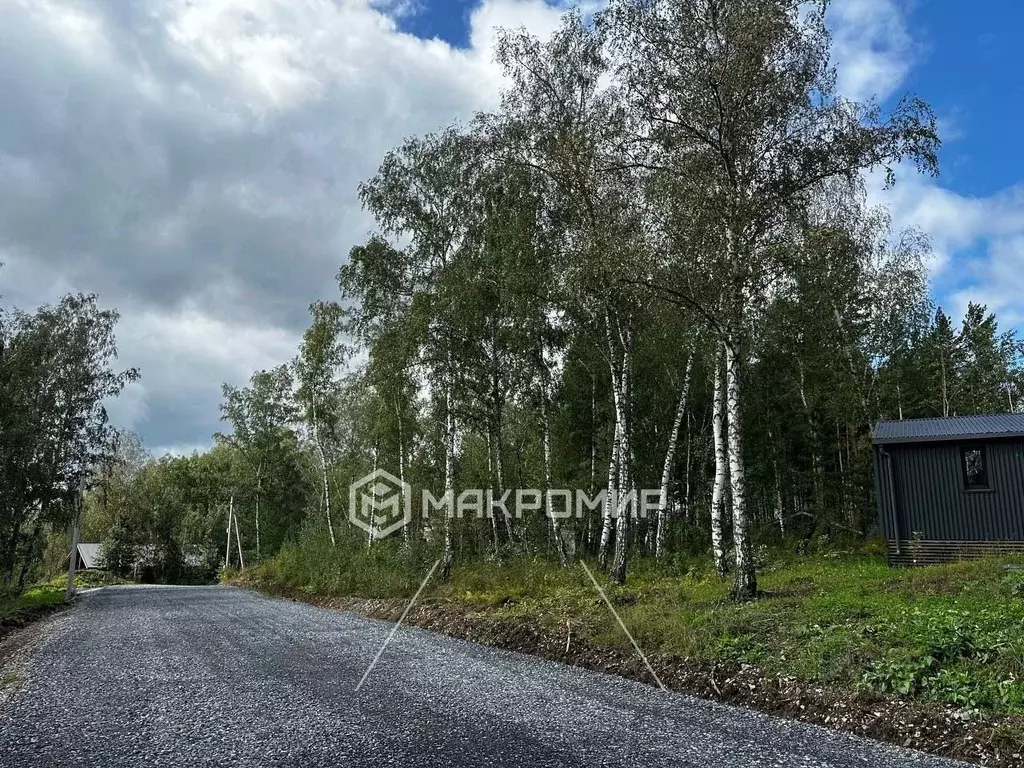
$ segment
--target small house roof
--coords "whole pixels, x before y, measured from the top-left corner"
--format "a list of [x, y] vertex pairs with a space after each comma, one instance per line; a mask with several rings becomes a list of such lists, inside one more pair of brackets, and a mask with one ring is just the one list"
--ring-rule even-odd
[[76, 546], [85, 568], [100, 568], [100, 556], [101, 544], [97, 543], [80, 543]]
[[876, 424], [873, 435], [873, 443], [880, 444], [931, 442], [996, 438], [1024, 437], [1024, 413], [978, 415], [881, 421]]

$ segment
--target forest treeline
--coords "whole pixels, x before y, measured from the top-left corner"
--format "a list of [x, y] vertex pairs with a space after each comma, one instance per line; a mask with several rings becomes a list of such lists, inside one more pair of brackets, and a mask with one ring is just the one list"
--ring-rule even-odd
[[[666, 559], [706, 552], [721, 573], [732, 573], [736, 598], [755, 596], [758, 547], [783, 541], [804, 549], [869, 534], [874, 525], [869, 433], [875, 419], [1016, 410], [1021, 386], [1021, 344], [982, 306], [971, 304], [962, 319], [952, 320], [929, 298], [929, 239], [919, 231], [893, 231], [886, 210], [868, 207], [862, 179], [870, 171], [894, 183], [898, 172], [936, 173], [939, 139], [929, 105], [910, 95], [887, 107], [850, 101], [837, 92], [823, 3], [752, 0], [615, 0], [592, 21], [570, 12], [549, 41], [516, 30], [500, 33], [495, 55], [510, 83], [497, 111], [400, 144], [358, 191], [378, 230], [351, 252], [339, 274], [339, 299], [311, 306], [312, 321], [293, 362], [254, 375], [248, 387], [224, 389], [223, 417], [230, 427], [209, 454], [148, 463], [135, 482], [177, 526], [192, 518], [168, 512], [170, 497], [207, 515], [208, 551], [224, 539], [227, 502], [236, 510], [248, 559], [271, 556], [286, 542], [351, 549], [426, 547], [443, 558], [443, 577], [456, 561], [523, 553], [561, 560], [588, 555], [621, 583], [632, 555]], [[659, 512], [645, 520], [613, 515], [607, 506], [581, 519], [487, 517], [424, 522], [417, 507], [412, 526], [381, 543], [348, 523], [348, 483], [377, 467], [434, 493], [471, 488], [580, 488], [593, 492], [661, 488]]]
[[[704, 555], [733, 580], [737, 600], [757, 595], [756, 569], [762, 547], [782, 543], [805, 550], [869, 535], [875, 523], [869, 434], [874, 420], [1018, 410], [1022, 376], [1020, 342], [982, 306], [971, 303], [962, 319], [949, 318], [929, 297], [927, 234], [893, 230], [886, 210], [869, 207], [863, 181], [867, 172], [893, 183], [906, 172], [937, 173], [938, 134], [929, 105], [909, 95], [888, 106], [850, 101], [837, 92], [823, 3], [782, 0], [615, 0], [592, 20], [571, 11], [549, 41], [515, 30], [500, 33], [495, 54], [509, 82], [498, 110], [405, 142], [388, 153], [358, 194], [378, 228], [344, 260], [336, 300], [316, 302], [295, 359], [223, 390], [224, 430], [209, 453], [151, 460], [128, 433], [98, 467], [88, 502], [87, 535], [105, 540], [111, 561], [123, 571], [145, 551], [158, 578], [175, 579], [187, 566], [212, 570], [225, 561], [229, 505], [247, 563], [267, 559], [286, 547], [313, 560], [325, 552], [418, 552], [441, 558], [443, 579], [456, 563], [528, 555], [563, 562], [590, 556], [620, 584], [636, 556], [664, 561]], [[575, 488], [626, 495], [637, 489], [661, 489], [658, 513], [641, 520], [600, 507], [579, 520], [546, 516], [423, 519], [416, 494], [412, 525], [380, 542], [348, 522], [349, 484], [374, 469], [385, 469], [416, 489], [455, 493], [467, 488]]]
[[[139, 378], [136, 370], [115, 371], [116, 347], [114, 331], [118, 318], [117, 312], [100, 308], [96, 296], [66, 295], [56, 304], [43, 306], [33, 312], [0, 308], [0, 591], [23, 591], [29, 580], [37, 577], [47, 543], [64, 533], [81, 507], [81, 493], [98, 461], [109, 453], [117, 433], [109, 423], [103, 403], [117, 396], [126, 384]], [[58, 562], [67, 552], [53, 555]]]

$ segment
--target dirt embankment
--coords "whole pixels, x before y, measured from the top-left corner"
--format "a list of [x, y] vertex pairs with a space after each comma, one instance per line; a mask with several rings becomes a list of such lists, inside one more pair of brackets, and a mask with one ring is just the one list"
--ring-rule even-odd
[[[671, 690], [845, 731], [881, 741], [996, 768], [1018, 768], [1024, 764], [1024, 718], [1002, 718], [996, 721], [980, 722], [955, 709], [931, 703], [855, 691], [831, 689], [796, 680], [768, 676], [758, 667], [733, 663], [705, 662], [669, 657], [651, 657], [650, 662], [666, 687]], [[450, 603], [430, 602], [413, 607], [404, 623], [457, 638], [653, 684], [650, 672], [635, 654], [593, 644], [571, 627], [558, 631], [544, 627], [526, 617], [498, 617]], [[261, 584], [260, 590], [279, 597], [302, 601], [323, 608], [344, 610], [379, 619], [397, 621], [406, 605], [405, 600], [322, 597]]]
[[20, 609], [9, 615], [0, 616], [0, 642], [8, 636], [34, 622], [42, 619], [55, 612], [65, 609], [68, 605], [64, 603], [54, 603]]

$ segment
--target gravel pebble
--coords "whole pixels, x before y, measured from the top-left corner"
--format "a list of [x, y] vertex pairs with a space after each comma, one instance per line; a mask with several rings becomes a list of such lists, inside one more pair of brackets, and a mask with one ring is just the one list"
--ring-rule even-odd
[[0, 701], [0, 767], [35, 768], [171, 766], [532, 766], [603, 766], [749, 768], [950, 768], [961, 764], [811, 726], [662, 691], [634, 682], [460, 641], [412, 628], [401, 628], [360, 691], [354, 689], [390, 631], [389, 623], [283, 600], [268, 599], [235, 587], [107, 587], [82, 599], [79, 605], [48, 620], [12, 694]]

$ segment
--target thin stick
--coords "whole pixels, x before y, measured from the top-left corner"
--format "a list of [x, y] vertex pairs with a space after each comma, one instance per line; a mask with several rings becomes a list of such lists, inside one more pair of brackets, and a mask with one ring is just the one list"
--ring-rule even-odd
[[422, 582], [412, 599], [407, 606], [396, 624], [394, 626], [354, 690], [358, 692], [368, 677], [375, 667], [384, 651], [392, 640], [398, 629], [404, 621], [412, 607], [414, 605], [435, 571], [442, 561], [443, 558], [436, 561]]
[[618, 623], [621, 628], [628, 638], [658, 685], [662, 690], [668, 692], [668, 690], [656, 673], [632, 635], [628, 630], [603, 589], [599, 584], [591, 571], [581, 559], [580, 564], [587, 574], [594, 586]]
[[85, 478], [80, 479], [78, 491], [75, 498], [75, 512], [72, 524], [69, 564], [65, 600], [69, 603], [75, 596], [76, 590], [74, 581], [78, 555], [78, 548], [84, 504]]

